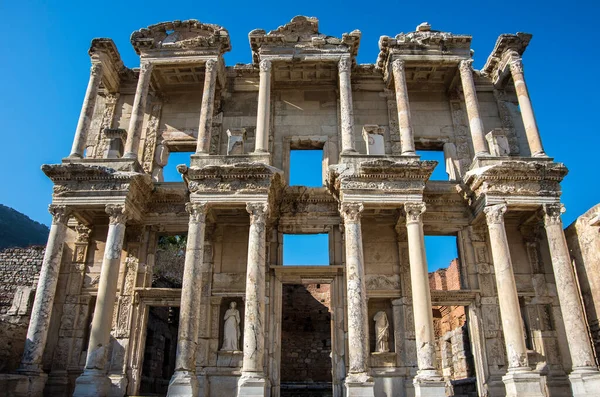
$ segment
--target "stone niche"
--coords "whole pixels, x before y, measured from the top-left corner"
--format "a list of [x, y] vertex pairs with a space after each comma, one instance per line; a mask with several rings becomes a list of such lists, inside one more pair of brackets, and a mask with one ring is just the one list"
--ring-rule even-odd
[[[390, 299], [382, 298], [371, 298], [368, 302], [369, 340], [369, 348], [371, 359], [371, 365], [373, 368], [382, 367], [392, 367], [396, 365], [396, 359], [394, 335], [394, 330], [393, 311]], [[377, 352], [376, 344], [377, 340], [374, 317], [380, 312], [386, 313], [389, 328], [388, 331], [388, 340], [389, 352]]]
[[[243, 339], [244, 323], [245, 307], [243, 299], [240, 297], [222, 297], [218, 315], [219, 333], [217, 352], [217, 367], [232, 367], [236, 368], [242, 365], [243, 354], [241, 350], [243, 347]], [[238, 344], [240, 350], [236, 351], [222, 351], [221, 349], [223, 345], [224, 337], [224, 318], [225, 314], [229, 308], [231, 302], [236, 302], [236, 308], [239, 312], [240, 318], [239, 331], [240, 329], [240, 336]]]

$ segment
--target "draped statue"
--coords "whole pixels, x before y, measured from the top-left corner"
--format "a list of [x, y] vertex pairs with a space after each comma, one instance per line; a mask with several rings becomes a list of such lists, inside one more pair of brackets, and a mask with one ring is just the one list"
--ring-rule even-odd
[[384, 311], [380, 311], [375, 314], [373, 319], [375, 322], [376, 346], [376, 352], [389, 352], [389, 325], [386, 313]]
[[239, 351], [240, 327], [240, 316], [239, 312], [236, 308], [236, 302], [231, 302], [228, 309], [225, 314], [224, 319], [224, 334], [223, 343], [221, 351]]

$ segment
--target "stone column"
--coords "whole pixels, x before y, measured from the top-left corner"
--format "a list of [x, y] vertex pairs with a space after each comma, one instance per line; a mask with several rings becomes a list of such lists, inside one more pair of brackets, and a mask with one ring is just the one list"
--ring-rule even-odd
[[468, 117], [472, 141], [475, 153], [475, 156], [484, 155], [489, 155], [489, 151], [485, 137], [484, 128], [480, 115], [480, 111], [473, 76], [472, 64], [474, 60], [470, 59], [468, 60], [464, 60], [459, 63], [459, 68]]
[[527, 139], [529, 144], [531, 155], [534, 157], [546, 157], [542, 144], [527, 87], [524, 76], [523, 66], [521, 57], [515, 53], [510, 61], [510, 70], [513, 80], [524, 125]]
[[504, 224], [504, 214], [507, 210], [506, 204], [495, 204], [484, 209], [488, 228], [499, 302], [501, 319], [508, 364], [508, 373], [502, 378], [505, 384], [507, 396], [542, 396], [539, 374], [533, 372], [528, 364], [527, 353], [516, 284], [513, 271], [508, 242]]
[[374, 383], [369, 373], [369, 349], [368, 340], [369, 336], [367, 302], [367, 292], [365, 284], [365, 278], [361, 223], [361, 214], [364, 208], [363, 203], [343, 202], [339, 209], [344, 221], [345, 236], [346, 270], [348, 323], [348, 342], [349, 372], [345, 381], [348, 396], [359, 395], [374, 395]]
[[53, 217], [52, 223], [42, 265], [31, 314], [22, 360], [18, 372], [29, 376], [32, 390], [41, 394], [47, 377], [41, 369], [43, 355], [46, 343], [57, 285], [67, 227], [67, 222], [70, 217], [71, 211], [67, 206], [49, 205], [49, 211]]
[[272, 65], [270, 60], [262, 60], [259, 65], [260, 69], [260, 77], [258, 101], [256, 134], [255, 145], [255, 152], [260, 153], [268, 152], [269, 145], [268, 143], [269, 133], [270, 111], [271, 72]]
[[342, 57], [338, 64], [340, 98], [341, 127], [342, 147], [342, 154], [355, 153], [353, 138], [353, 125], [354, 121], [352, 93], [350, 71], [352, 64], [350, 57]]
[[408, 93], [405, 72], [405, 61], [397, 59], [392, 62], [392, 68], [394, 79], [398, 117], [401, 145], [401, 154], [412, 156], [416, 155], [414, 140], [414, 136], [412, 128], [410, 111]]
[[189, 214], [188, 234], [185, 257], [183, 281], [182, 286], [175, 371], [169, 385], [168, 396], [197, 396], [199, 385], [196, 375], [196, 355], [198, 340], [199, 321], [201, 302], [200, 303], [202, 289], [200, 288], [204, 261], [204, 247], [207, 204], [203, 203], [186, 203], [186, 209]]
[[110, 340], [117, 290], [122, 251], [125, 234], [125, 227], [128, 217], [126, 209], [124, 205], [107, 204], [106, 209], [110, 220], [101, 270], [96, 303], [91, 328], [86, 361], [83, 373], [76, 381], [76, 386], [73, 396], [80, 397], [104, 396], [109, 393], [111, 382], [107, 375], [107, 356], [110, 345]]
[[202, 97], [198, 135], [196, 154], [209, 154], [214, 106], [215, 89], [218, 64], [216, 60], [210, 59], [205, 62], [205, 72], [204, 87]]
[[74, 158], [82, 158], [87, 138], [88, 133], [93, 116], [99, 86], [102, 80], [103, 72], [103, 67], [101, 63], [97, 62], [93, 62], [91, 67], [90, 76], [80, 115], [77, 126], [71, 152], [69, 157]]
[[544, 222], [554, 273], [559, 301], [564, 323], [568, 331], [567, 338], [572, 365], [572, 371], [570, 377], [574, 396], [584, 396], [596, 393], [600, 388], [600, 374], [595, 363], [594, 355], [586, 323], [579, 290], [575, 276], [563, 230], [561, 215], [565, 208], [561, 204], [551, 205], [545, 204], [543, 208], [544, 214]]
[[146, 101], [150, 84], [153, 65], [148, 62], [144, 62], [140, 65], [138, 82], [133, 105], [124, 152], [124, 158], [137, 159], [139, 143], [142, 129], [146, 105]]
[[246, 276], [246, 286], [245, 309], [243, 343], [243, 358], [242, 375], [238, 383], [238, 396], [264, 396], [268, 387], [268, 380], [265, 376], [264, 371], [265, 314], [266, 274], [266, 225], [269, 209], [267, 202], [247, 203], [246, 208], [250, 215], [250, 222]]
[[443, 379], [436, 368], [435, 337], [434, 333], [432, 308], [424, 237], [422, 216], [426, 209], [425, 202], [406, 202], [404, 206], [406, 217], [407, 237], [408, 241], [412, 298], [413, 312], [417, 350], [417, 359], [418, 369], [416, 377], [413, 381], [416, 395], [445, 396]]

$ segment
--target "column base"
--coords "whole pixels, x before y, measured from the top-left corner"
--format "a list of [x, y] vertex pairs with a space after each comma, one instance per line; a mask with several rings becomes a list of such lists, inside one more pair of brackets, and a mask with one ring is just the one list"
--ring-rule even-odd
[[90, 397], [107, 396], [111, 387], [111, 383], [104, 370], [90, 369], [85, 369], [82, 375], [77, 378], [73, 397]]
[[365, 373], [358, 374], [350, 374], [345, 378], [346, 397], [374, 397], [374, 382], [372, 377]]
[[190, 371], [176, 371], [171, 379], [169, 384], [167, 396], [170, 397], [183, 397], [196, 396], [198, 395], [199, 385], [198, 380], [196, 374]]
[[419, 370], [413, 380], [413, 384], [415, 392], [415, 397], [446, 397], [445, 388], [445, 384], [441, 375], [435, 370]]
[[531, 155], [533, 156], [530, 157], [548, 157], [548, 155], [543, 151], [539, 151], [541, 152], [537, 152]]
[[578, 397], [589, 396], [594, 395], [600, 391], [600, 372], [592, 367], [588, 369], [577, 369], [569, 374], [569, 378], [571, 385], [573, 396]]
[[505, 385], [506, 391], [506, 397], [545, 397], [541, 387], [541, 379], [539, 374], [530, 370], [516, 370], [514, 371], [509, 371], [502, 379]]
[[18, 374], [0, 374], [0, 390], [7, 393], [8, 396], [23, 397], [33, 397], [42, 396], [48, 376], [48, 375], [41, 371], [25, 371], [17, 370]]
[[238, 390], [237, 397], [265, 397], [269, 388], [269, 383], [263, 374], [253, 373], [243, 373], [238, 382]]

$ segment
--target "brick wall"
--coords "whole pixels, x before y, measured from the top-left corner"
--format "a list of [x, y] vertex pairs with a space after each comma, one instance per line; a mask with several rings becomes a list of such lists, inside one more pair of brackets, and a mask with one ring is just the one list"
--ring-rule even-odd
[[331, 382], [331, 323], [330, 284], [313, 284], [309, 285], [283, 285], [282, 329], [281, 382]]
[[45, 246], [33, 246], [28, 248], [10, 248], [0, 251], [0, 314], [6, 314], [11, 306], [14, 294], [18, 286], [31, 286], [35, 289], [42, 264]]

